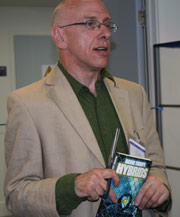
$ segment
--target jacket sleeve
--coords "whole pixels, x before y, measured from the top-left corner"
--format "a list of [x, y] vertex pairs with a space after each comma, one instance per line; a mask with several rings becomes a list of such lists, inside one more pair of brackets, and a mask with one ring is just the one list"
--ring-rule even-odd
[[154, 175], [156, 176], [165, 184], [170, 188], [165, 170], [164, 155], [162, 148], [160, 144], [158, 133], [157, 133], [153, 115], [148, 101], [147, 96], [143, 88], [142, 87], [142, 92], [143, 106], [142, 110], [143, 122], [143, 136], [145, 137], [146, 141], [146, 157], [151, 159], [152, 161], [152, 166], [150, 171], [150, 175]]
[[[170, 187], [167, 176], [165, 168], [164, 155], [162, 148], [160, 144], [158, 133], [157, 133], [153, 115], [148, 101], [147, 96], [143, 88], [142, 88], [143, 108], [142, 107], [143, 115], [143, 126], [144, 135], [147, 141], [146, 148], [146, 157], [151, 159], [152, 161], [152, 166], [149, 175], [152, 175], [158, 177], [164, 184], [168, 189], [171, 192]], [[166, 209], [164, 209], [164, 213], [168, 214], [167, 213], [171, 206], [171, 198], [168, 199], [169, 203], [166, 203]], [[159, 210], [158, 208], [157, 210], [161, 211], [161, 206]], [[163, 215], [162, 211], [160, 215]]]
[[5, 138], [5, 154], [7, 166], [7, 171], [5, 181], [5, 194], [7, 206], [11, 213], [18, 216], [27, 217], [25, 216], [32, 217], [36, 216], [41, 217], [57, 217], [59, 216], [56, 210], [55, 193], [55, 188], [56, 182], [58, 178], [45, 177], [43, 170], [43, 155], [42, 151], [41, 142], [36, 127], [32, 118], [28, 110], [22, 101], [15, 94], [11, 94], [8, 98], [8, 117], [6, 133]]

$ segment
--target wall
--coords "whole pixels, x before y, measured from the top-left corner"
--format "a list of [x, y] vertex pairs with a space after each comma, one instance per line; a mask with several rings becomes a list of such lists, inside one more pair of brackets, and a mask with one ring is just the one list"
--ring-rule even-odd
[[[14, 48], [13, 39], [14, 35], [50, 35], [51, 18], [52, 8], [33, 8], [29, 7], [29, 8], [5, 7], [1, 7], [0, 10], [0, 66], [7, 66], [7, 77], [0, 77], [0, 123], [5, 123], [7, 118], [6, 107], [6, 100], [7, 96], [11, 91], [15, 89], [15, 71]], [[6, 211], [3, 193], [3, 186], [5, 171], [6, 165], [5, 167], [4, 154], [4, 137], [5, 127], [0, 127], [0, 187], [0, 216], [4, 216], [8, 214], [7, 209]]]
[[179, 26], [180, 14], [179, 12], [180, 8], [180, 1], [178, 0], [158, 0], [156, 1], [157, 17], [157, 22], [159, 32], [158, 30], [157, 34], [158, 38], [158, 42], [161, 43], [175, 41], [180, 40], [180, 30]]
[[138, 64], [138, 58], [137, 51], [138, 53], [137, 42], [137, 27], [136, 6], [136, 2], [140, 2], [142, 0], [131, 1], [133, 0], [113, 0], [113, 2], [108, 0], [102, 0], [108, 8], [109, 12], [113, 19], [113, 22], [117, 23], [119, 27], [118, 31], [114, 34], [112, 32], [112, 37], [111, 52], [110, 59], [108, 67], [113, 75], [126, 79], [133, 81], [138, 82], [140, 78], [139, 79], [138, 71], [140, 71]]
[[148, 1], [150, 0], [144, 0], [146, 5], [146, 21], [147, 29], [146, 27], [147, 33], [147, 42], [148, 64], [148, 69], [149, 73], [148, 77], [149, 85], [149, 96], [150, 102], [152, 106], [155, 106], [155, 87], [154, 83], [155, 79], [154, 74], [154, 56], [153, 45], [155, 44], [168, 42], [180, 40], [180, 31], [179, 24], [180, 16], [179, 12], [180, 6], [180, 1], [178, 0], [154, 0]]

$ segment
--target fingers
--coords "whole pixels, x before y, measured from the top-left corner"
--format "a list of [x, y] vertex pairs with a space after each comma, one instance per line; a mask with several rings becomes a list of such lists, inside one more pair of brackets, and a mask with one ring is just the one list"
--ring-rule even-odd
[[143, 186], [141, 187], [139, 192], [135, 200], [135, 205], [141, 209], [155, 208], [161, 205], [169, 196], [169, 191], [159, 179], [153, 176], [149, 176]]
[[97, 200], [101, 194], [102, 195], [103, 195], [105, 187], [106, 187], [106, 183], [104, 179], [99, 175], [97, 171], [93, 170], [92, 171], [85, 173], [82, 174], [76, 177], [75, 184], [75, 190], [76, 194], [80, 197], [86, 197], [91, 200]]
[[[94, 201], [99, 199], [99, 197], [103, 196], [107, 189], [107, 182], [106, 180], [111, 178], [113, 181], [116, 188], [119, 184], [119, 177], [114, 170], [110, 169], [94, 169], [86, 173], [84, 173], [76, 177], [75, 184], [75, 190], [76, 194], [80, 197], [85, 197], [89, 200]], [[135, 204], [138, 208], [142, 210], [142, 209], [155, 208], [162, 204], [165, 200], [167, 200], [170, 194], [168, 190], [160, 180], [154, 176], [149, 176], [146, 181], [140, 189], [138, 194], [135, 200]], [[116, 203], [117, 202], [117, 198], [112, 188], [110, 188], [109, 196], [112, 201], [112, 202]]]
[[115, 193], [112, 188], [110, 188], [109, 197], [113, 203], [117, 203], [118, 201], [117, 197]]
[[[119, 184], [119, 178], [115, 171], [111, 169], [94, 169], [90, 171], [82, 174], [76, 177], [75, 184], [75, 190], [76, 194], [80, 197], [87, 197], [90, 201], [98, 200], [101, 195], [102, 197], [107, 188], [107, 183], [106, 179], [112, 178], [113, 181], [116, 186]], [[113, 203], [115, 201], [116, 203], [117, 199], [116, 196], [113, 190], [111, 188], [109, 194], [112, 199]]]

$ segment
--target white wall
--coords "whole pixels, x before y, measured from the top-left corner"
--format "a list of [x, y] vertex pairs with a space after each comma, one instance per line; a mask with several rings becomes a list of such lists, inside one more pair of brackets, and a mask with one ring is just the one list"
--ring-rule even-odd
[[[1, 7], [0, 10], [0, 66], [7, 66], [7, 77], [0, 77], [0, 123], [5, 123], [7, 118], [6, 107], [6, 102], [7, 96], [11, 91], [15, 89], [15, 72], [14, 51], [14, 46], [13, 39], [14, 35], [50, 35], [51, 17], [52, 12], [54, 8], [37, 8], [31, 7], [23, 8], [25, 7], [20, 8], [14, 7]], [[0, 127], [0, 216], [4, 216], [8, 214], [8, 213], [5, 207], [3, 188], [4, 177], [6, 168], [4, 158], [4, 137], [5, 127]]]
[[155, 92], [154, 79], [155, 81], [154, 74], [154, 60], [153, 45], [155, 44], [169, 42], [176, 41], [180, 40], [180, 30], [179, 26], [180, 16], [179, 9], [180, 11], [180, 0], [145, 0], [146, 4], [146, 12], [147, 36], [148, 68], [149, 74], [148, 78], [149, 82], [149, 94], [150, 102], [152, 106], [155, 106]]
[[180, 0], [156, 0], [157, 6], [157, 23], [159, 31], [158, 32], [158, 37], [159, 43], [169, 42], [174, 41], [180, 40], [180, 23], [179, 25], [180, 19]]

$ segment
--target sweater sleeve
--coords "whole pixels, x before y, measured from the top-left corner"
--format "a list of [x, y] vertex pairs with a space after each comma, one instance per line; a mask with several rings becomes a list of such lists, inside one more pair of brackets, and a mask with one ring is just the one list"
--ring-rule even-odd
[[80, 174], [74, 173], [73, 174], [69, 174], [62, 177], [57, 180], [55, 189], [56, 201], [56, 208], [59, 215], [70, 215], [73, 209], [75, 209], [79, 204], [85, 200], [85, 198], [81, 198], [77, 196], [74, 190], [74, 186], [75, 178]]

